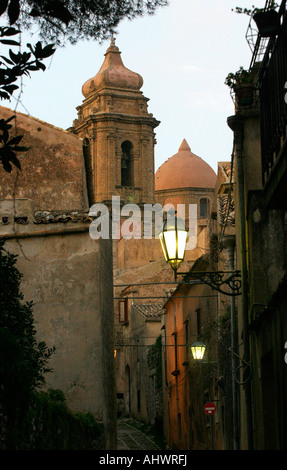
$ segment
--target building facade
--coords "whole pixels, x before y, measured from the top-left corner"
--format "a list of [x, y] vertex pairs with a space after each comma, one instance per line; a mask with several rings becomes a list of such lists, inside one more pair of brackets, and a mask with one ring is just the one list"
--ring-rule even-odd
[[[285, 359], [287, 331], [285, 310], [286, 306], [286, 210], [286, 141], [287, 107], [285, 94], [287, 71], [286, 36], [287, 32], [286, 9], [286, 1], [283, 0], [278, 11], [278, 22], [275, 34], [268, 39], [264, 57], [260, 64], [255, 63], [257, 59], [255, 52], [251, 62], [254, 79], [254, 99], [250, 106], [236, 106], [236, 114], [228, 119], [228, 124], [234, 133], [235, 155], [234, 171], [236, 181], [235, 202], [237, 216], [236, 223], [237, 253], [238, 266], [241, 270], [242, 282], [242, 294], [238, 306], [238, 330], [240, 343], [239, 352], [244, 361], [242, 380], [245, 386], [241, 388], [241, 448], [265, 450], [287, 450], [286, 429], [287, 364]], [[259, 32], [257, 42], [263, 40]]]

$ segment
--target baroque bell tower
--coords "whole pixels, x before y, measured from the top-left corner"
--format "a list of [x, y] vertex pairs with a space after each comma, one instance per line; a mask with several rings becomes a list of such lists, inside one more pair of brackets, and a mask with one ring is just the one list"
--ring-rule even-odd
[[121, 54], [112, 37], [110, 46], [106, 51], [104, 61], [98, 73], [92, 78], [85, 82], [82, 88], [84, 99], [81, 105], [77, 108], [78, 116], [70, 130], [80, 136], [83, 140], [83, 148], [85, 158], [89, 205], [99, 202], [108, 203], [112, 200], [112, 196], [119, 196], [124, 203], [132, 202], [137, 204], [154, 202], [154, 155], [155, 135], [154, 130], [160, 123], [148, 112], [147, 99], [140, 90], [143, 84], [143, 80], [141, 76], [125, 67], [121, 58]]

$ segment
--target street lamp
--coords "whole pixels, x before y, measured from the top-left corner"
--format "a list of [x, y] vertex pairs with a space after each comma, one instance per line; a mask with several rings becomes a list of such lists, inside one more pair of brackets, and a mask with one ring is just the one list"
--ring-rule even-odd
[[205, 353], [206, 346], [201, 342], [199, 340], [191, 345], [191, 351], [194, 359], [197, 360], [202, 360]]
[[175, 212], [172, 208], [167, 214], [166, 220], [163, 223], [161, 230], [159, 234], [159, 238], [166, 262], [168, 262], [174, 271], [175, 275], [175, 280], [177, 277], [177, 271], [180, 265], [184, 258], [187, 236], [188, 232], [185, 226], [183, 221], [175, 216]]

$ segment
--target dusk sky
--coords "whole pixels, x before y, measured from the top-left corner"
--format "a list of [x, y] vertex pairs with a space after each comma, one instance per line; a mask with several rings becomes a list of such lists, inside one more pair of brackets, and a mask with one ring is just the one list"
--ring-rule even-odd
[[[120, 24], [115, 44], [119, 47], [124, 65], [131, 70], [140, 74], [144, 81], [142, 92], [149, 100], [148, 109], [161, 124], [156, 130], [155, 170], [166, 160], [176, 153], [183, 139], [187, 140], [192, 152], [200, 156], [217, 171], [217, 162], [231, 160], [233, 135], [226, 122], [228, 116], [235, 113], [229, 89], [224, 83], [225, 78], [229, 72], [236, 72], [241, 65], [248, 69], [252, 54], [245, 37], [249, 21], [247, 15], [238, 15], [231, 10], [237, 6], [252, 8], [253, 1], [219, 0], [171, 0], [169, 7], [159, 8], [155, 16], [147, 16], [131, 21], [124, 21]], [[110, 41], [105, 41], [103, 45], [91, 40], [80, 42], [74, 46], [68, 44], [63, 48], [59, 48], [51, 59], [46, 60], [47, 70], [32, 73], [30, 78], [25, 78], [21, 97], [16, 109], [64, 129], [69, 128], [77, 117], [76, 107], [81, 104], [84, 98], [81, 91], [84, 82], [95, 75], [103, 63], [105, 50], [109, 47]], [[14, 109], [16, 105], [17, 92], [12, 102], [2, 101], [2, 105]], [[22, 50], [27, 42], [37, 42], [37, 37], [23, 36]], [[265, 0], [257, 0], [256, 5], [260, 7], [265, 5]]]

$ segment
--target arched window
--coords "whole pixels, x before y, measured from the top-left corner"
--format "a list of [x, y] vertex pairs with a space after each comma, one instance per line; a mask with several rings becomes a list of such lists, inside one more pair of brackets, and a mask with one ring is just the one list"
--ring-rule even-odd
[[202, 217], [206, 218], [207, 216], [207, 199], [205, 198], [201, 198], [200, 201], [200, 217]]
[[131, 159], [132, 143], [128, 141], [124, 141], [121, 146], [122, 151], [121, 160], [121, 185], [124, 186], [133, 186], [132, 162]]

